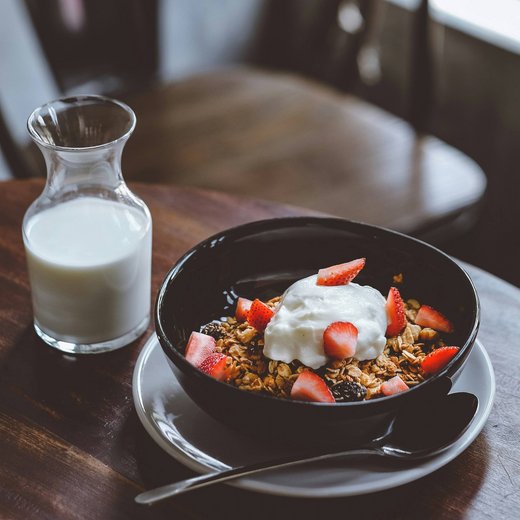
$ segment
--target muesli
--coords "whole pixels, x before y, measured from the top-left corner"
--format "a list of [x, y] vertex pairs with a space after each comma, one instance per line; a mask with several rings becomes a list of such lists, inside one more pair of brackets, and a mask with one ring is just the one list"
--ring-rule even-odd
[[[458, 347], [447, 346], [444, 336], [453, 332], [453, 324], [437, 310], [414, 299], [402, 300], [398, 289], [391, 286], [386, 300], [374, 289], [351, 282], [365, 265], [365, 258], [346, 263], [320, 270], [318, 274], [293, 285], [283, 295], [264, 302], [239, 298], [234, 316], [211, 322], [190, 336], [185, 353], [187, 360], [207, 374], [245, 391], [263, 393], [281, 398], [330, 403], [368, 400], [408, 390], [445, 366], [458, 352]], [[328, 302], [329, 296], [338, 298], [341, 302]], [[402, 274], [394, 277], [394, 284], [402, 280]], [[323, 316], [333, 316], [328, 326]], [[278, 357], [267, 357], [266, 351]], [[365, 313], [371, 319], [363, 321]], [[338, 316], [347, 316], [342, 320], [336, 320]]]

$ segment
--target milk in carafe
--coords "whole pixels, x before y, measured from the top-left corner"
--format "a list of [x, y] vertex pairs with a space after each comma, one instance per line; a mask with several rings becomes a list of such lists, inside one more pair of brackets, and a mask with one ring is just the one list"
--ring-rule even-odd
[[86, 344], [95, 343], [121, 337], [134, 329], [143, 322], [148, 323], [150, 308], [151, 256], [151, 221], [141, 212], [128, 205], [95, 197], [80, 197], [44, 210], [31, 217], [27, 223], [24, 237], [30, 278], [35, 324], [48, 336], [73, 343]]

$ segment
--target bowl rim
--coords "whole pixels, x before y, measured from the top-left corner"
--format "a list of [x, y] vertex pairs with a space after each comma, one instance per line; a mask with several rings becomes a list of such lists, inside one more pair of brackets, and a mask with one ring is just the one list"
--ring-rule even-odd
[[[249, 222], [221, 230], [196, 244], [183, 254], [169, 270], [162, 281], [155, 300], [154, 312], [156, 333], [162, 348], [165, 353], [178, 368], [185, 373], [190, 372], [197, 377], [207, 378], [209, 384], [223, 385], [231, 391], [240, 392], [241, 395], [250, 395], [252, 399], [264, 399], [274, 402], [280, 402], [309, 409], [319, 407], [323, 407], [331, 409], [357, 409], [370, 407], [374, 409], [385, 406], [389, 403], [395, 403], [399, 398], [415, 396], [426, 388], [430, 388], [433, 383], [446, 377], [451, 368], [457, 361], [466, 356], [468, 351], [474, 343], [478, 332], [481, 316], [481, 309], [479, 297], [472, 279], [463, 267], [458, 264], [452, 257], [438, 248], [419, 239], [394, 230], [357, 221], [338, 217], [322, 216], [291, 216], [263, 219]], [[265, 226], [273, 226], [272, 231], [277, 227], [289, 224], [294, 226], [314, 223], [329, 223], [338, 226], [345, 225], [362, 228], [366, 230], [400, 237], [414, 242], [426, 248], [443, 257], [456, 268], [469, 285], [474, 298], [474, 315], [473, 324], [464, 344], [460, 347], [458, 352], [443, 369], [423, 382], [403, 392], [370, 400], [351, 402], [339, 402], [331, 403], [311, 402], [286, 399], [270, 395], [243, 391], [226, 382], [219, 381], [204, 373], [188, 362], [185, 358], [169, 339], [162, 325], [161, 309], [167, 289], [184, 264], [201, 248], [229, 234], [244, 236], [244, 231], [260, 230]]]

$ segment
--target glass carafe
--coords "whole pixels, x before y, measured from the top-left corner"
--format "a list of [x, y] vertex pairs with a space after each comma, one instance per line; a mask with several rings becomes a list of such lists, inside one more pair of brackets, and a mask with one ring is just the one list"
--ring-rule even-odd
[[123, 103], [100, 96], [82, 96], [56, 100], [37, 108], [28, 119], [28, 131], [44, 156], [47, 168], [47, 182], [42, 193], [27, 210], [23, 223], [23, 234], [31, 288], [35, 331], [46, 343], [66, 353], [98, 353], [120, 348], [138, 337], [148, 327], [150, 312], [152, 224], [150, 213], [145, 204], [129, 190], [122, 177], [121, 158], [123, 147], [134, 130], [136, 119], [132, 110]]

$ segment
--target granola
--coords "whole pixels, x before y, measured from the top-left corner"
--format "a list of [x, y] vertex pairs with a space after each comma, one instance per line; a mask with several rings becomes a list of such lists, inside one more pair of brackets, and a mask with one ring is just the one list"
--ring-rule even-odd
[[[282, 398], [290, 398], [291, 388], [301, 372], [311, 370], [319, 375], [334, 392], [335, 385], [349, 382], [359, 386], [353, 394], [368, 400], [381, 396], [381, 385], [397, 375], [409, 387], [419, 384], [427, 377], [420, 365], [428, 353], [446, 345], [438, 332], [430, 328], [417, 325], [415, 319], [421, 306], [417, 300], [411, 299], [404, 302], [406, 321], [406, 325], [399, 335], [388, 338], [383, 353], [373, 360], [359, 361], [354, 358], [339, 360], [332, 360], [319, 369], [313, 370], [297, 361], [286, 363], [269, 359], [263, 353], [264, 342], [263, 333], [258, 331], [247, 322], [239, 322], [233, 317], [209, 324], [202, 328], [201, 332], [209, 333], [216, 338], [216, 351], [228, 357], [226, 370], [227, 382], [242, 390], [267, 394]], [[274, 310], [281, 297], [277, 297], [265, 303]]]

